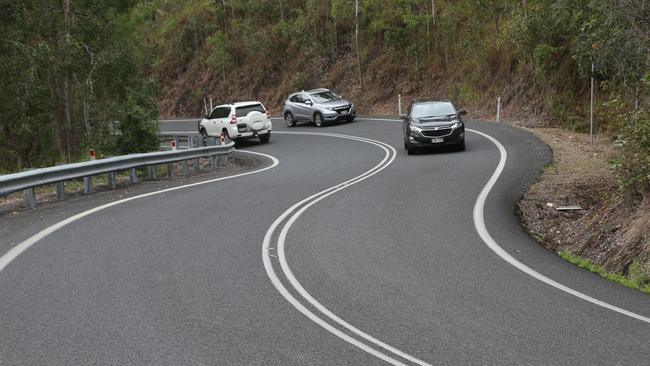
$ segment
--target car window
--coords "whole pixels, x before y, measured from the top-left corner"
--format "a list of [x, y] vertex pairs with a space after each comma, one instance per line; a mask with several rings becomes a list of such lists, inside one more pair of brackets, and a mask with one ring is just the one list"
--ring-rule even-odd
[[289, 98], [290, 101], [293, 102], [297, 103], [301, 102], [302, 99], [301, 98], [299, 94], [295, 95], [294, 95]]
[[311, 102], [310, 98], [305, 94], [301, 94], [301, 103]]
[[321, 92], [310, 94], [311, 98], [317, 103], [324, 103], [332, 101], [338, 100], [341, 98], [338, 96], [330, 91], [324, 91], [322, 92]]
[[230, 114], [231, 107], [222, 107], [217, 109], [219, 110], [219, 111], [217, 115], [217, 118], [227, 118]]
[[425, 102], [421, 103], [417, 103], [413, 105], [410, 114], [412, 118], [418, 118], [435, 117], [446, 116], [456, 114], [456, 112], [452, 104], [448, 102]]
[[230, 107], [218, 107], [214, 108], [209, 117], [209, 119], [227, 118], [229, 116], [230, 112]]
[[242, 117], [253, 111], [257, 111], [262, 113], [266, 113], [266, 111], [262, 105], [260, 104], [253, 104], [255, 105], [251, 105], [239, 107], [236, 108], [236, 115]]

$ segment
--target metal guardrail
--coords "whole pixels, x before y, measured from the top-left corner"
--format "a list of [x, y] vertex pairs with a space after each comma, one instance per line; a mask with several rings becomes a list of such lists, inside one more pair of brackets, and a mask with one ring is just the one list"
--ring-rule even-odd
[[155, 176], [155, 166], [167, 163], [167, 172], [169, 177], [173, 176], [173, 162], [182, 162], [182, 171], [184, 176], [189, 176], [189, 161], [193, 161], [194, 171], [199, 171], [199, 158], [210, 158], [212, 167], [216, 167], [225, 164], [228, 155], [235, 150], [233, 141], [223, 145], [196, 147], [179, 150], [135, 154], [82, 162], [32, 170], [0, 176], [0, 197], [23, 190], [25, 194], [25, 199], [28, 207], [32, 208], [36, 207], [34, 188], [42, 185], [57, 184], [57, 199], [65, 199], [65, 191], [64, 182], [68, 180], [84, 178], [84, 192], [88, 194], [93, 192], [92, 177], [101, 174], [108, 174], [109, 187], [113, 189], [116, 185], [116, 172], [121, 171], [131, 170], [130, 177], [131, 182], [137, 182], [138, 178], [136, 168], [143, 167], [149, 167], [149, 177]]

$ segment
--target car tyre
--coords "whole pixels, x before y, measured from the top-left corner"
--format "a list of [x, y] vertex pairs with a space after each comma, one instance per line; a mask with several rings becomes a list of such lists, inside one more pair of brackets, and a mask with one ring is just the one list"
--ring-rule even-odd
[[323, 125], [323, 117], [321, 113], [318, 112], [314, 114], [314, 122], [317, 127], [322, 127]]
[[466, 150], [465, 141], [463, 140], [462, 142], [458, 144], [457, 149], [457, 151], [464, 151]]
[[261, 143], [268, 143], [270, 139], [271, 135], [270, 131], [269, 133], [265, 134], [263, 134], [259, 135], [259, 140], [260, 138]]
[[409, 155], [413, 155], [417, 152], [416, 151], [415, 147], [413, 147], [407, 144], [406, 147], [408, 156]]
[[296, 123], [294, 116], [291, 112], [286, 112], [284, 116], [285, 122], [288, 127], [294, 127]]

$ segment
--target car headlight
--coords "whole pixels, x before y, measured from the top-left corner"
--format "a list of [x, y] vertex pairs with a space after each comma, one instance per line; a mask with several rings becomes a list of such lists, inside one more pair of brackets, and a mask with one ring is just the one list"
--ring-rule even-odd
[[452, 121], [455, 123], [451, 126], [453, 128], [451, 129], [456, 129], [462, 127], [464, 123], [459, 120], [454, 120], [456, 121]]
[[416, 135], [420, 135], [422, 130], [418, 127], [417, 126], [409, 125], [409, 129], [411, 133], [411, 134]]

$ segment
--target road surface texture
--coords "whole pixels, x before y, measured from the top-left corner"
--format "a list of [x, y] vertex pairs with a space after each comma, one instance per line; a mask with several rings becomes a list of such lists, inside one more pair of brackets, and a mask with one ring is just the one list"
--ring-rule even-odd
[[[239, 149], [259, 153], [259, 172], [134, 199], [84, 216], [42, 238], [6, 264], [0, 276], [0, 365], [145, 364], [168, 365], [437, 365], [648, 364], [650, 355], [650, 299], [644, 294], [619, 286], [571, 265], [537, 245], [521, 228], [514, 209], [518, 199], [552, 157], [548, 148], [528, 132], [493, 123], [467, 122], [467, 128], [488, 134], [504, 145], [507, 154], [504, 169], [488, 196], [483, 212], [486, 229], [497, 244], [516, 261], [577, 292], [571, 294], [529, 275], [497, 255], [479, 235], [474, 222], [477, 198], [504, 157], [492, 140], [468, 130], [466, 152], [430, 151], [413, 156], [405, 154], [399, 121], [359, 119], [354, 122], [320, 128], [302, 124], [290, 129], [276, 119], [270, 144], [244, 143]], [[163, 131], [195, 131], [194, 121], [161, 122]], [[600, 300], [604, 306], [588, 301], [576, 294]], [[39, 215], [39, 209], [22, 215]], [[605, 306], [630, 312], [625, 314]]]

